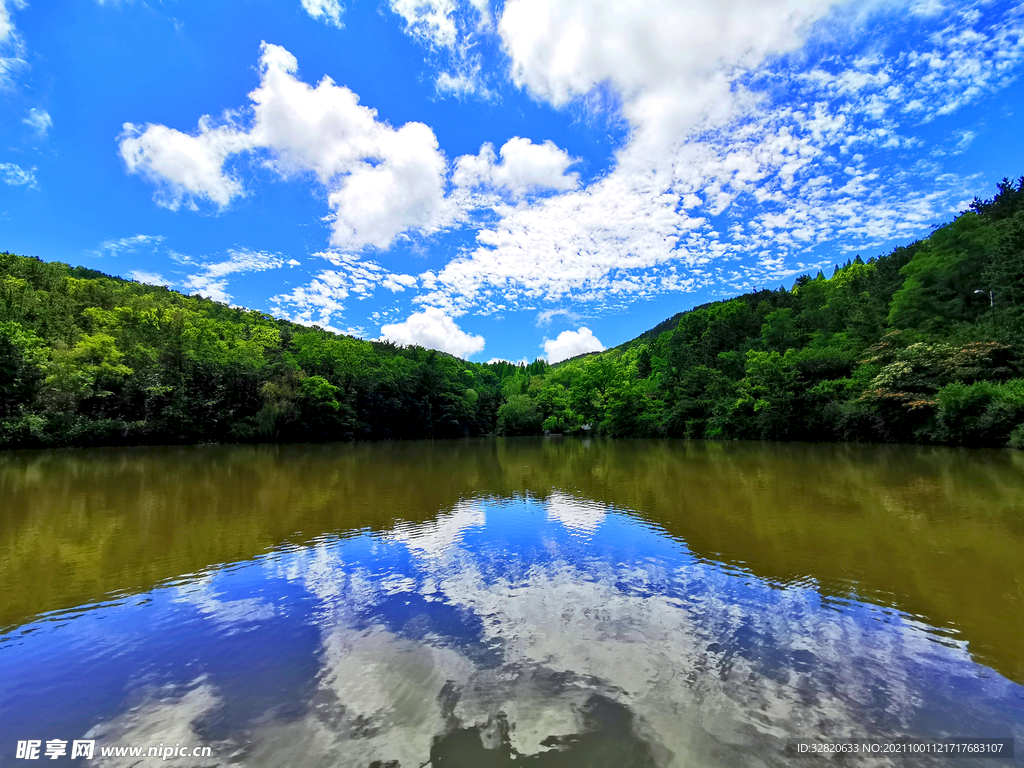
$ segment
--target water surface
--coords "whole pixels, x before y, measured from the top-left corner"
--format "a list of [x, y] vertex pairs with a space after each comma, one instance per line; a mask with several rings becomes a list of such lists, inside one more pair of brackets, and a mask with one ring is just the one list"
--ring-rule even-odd
[[[986, 736], [1024, 738], [1024, 456], [1020, 452], [894, 447], [537, 439], [319, 446], [197, 447], [0, 454], [0, 765], [14, 765], [17, 740], [91, 738], [99, 745], [209, 745], [212, 758], [173, 758], [174, 765], [329, 766], [739, 766], [814, 765], [784, 753], [787, 738]], [[143, 765], [157, 758], [97, 758], [85, 763]], [[960, 761], [952, 765], [999, 765], [1008, 760]]]

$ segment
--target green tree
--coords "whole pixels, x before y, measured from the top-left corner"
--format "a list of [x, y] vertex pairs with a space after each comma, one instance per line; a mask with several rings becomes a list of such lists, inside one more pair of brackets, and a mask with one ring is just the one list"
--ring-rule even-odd
[[511, 436], [540, 434], [542, 424], [542, 414], [528, 395], [512, 395], [498, 410], [497, 417], [497, 428], [499, 434]]
[[987, 226], [983, 217], [968, 212], [950, 224], [935, 231], [924, 246], [916, 251], [912, 259], [901, 271], [907, 279], [893, 297], [889, 317], [889, 324], [898, 328], [915, 328], [931, 333], [947, 331], [952, 323], [977, 320], [988, 302], [980, 301], [975, 290], [983, 290], [983, 277], [994, 249], [997, 235], [993, 227]]

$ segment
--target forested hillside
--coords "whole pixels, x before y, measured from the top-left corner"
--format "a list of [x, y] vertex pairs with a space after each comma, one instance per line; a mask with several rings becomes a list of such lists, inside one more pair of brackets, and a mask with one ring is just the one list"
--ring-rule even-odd
[[865, 262], [859, 256], [826, 275], [799, 278], [792, 290], [764, 290], [682, 313], [626, 345], [557, 365], [473, 364], [425, 349], [359, 340], [66, 265], [0, 253], [0, 447], [208, 441], [333, 440], [551, 433], [738, 439], [890, 441], [1024, 447], [1024, 180], [1015, 184], [1004, 180], [993, 199], [973, 201], [971, 209], [926, 239]]
[[[282, 321], [262, 313], [231, 308], [209, 300], [106, 276], [100, 272], [0, 253], [0, 447], [224, 441], [302, 441], [462, 437], [492, 432], [500, 402], [500, 380], [521, 370], [507, 364], [491, 366], [469, 363], [438, 352], [355, 339]], [[542, 373], [548, 366], [541, 361], [529, 367], [531, 373]]]
[[548, 430], [572, 432], [589, 427], [614, 436], [660, 435], [699, 438], [891, 441], [1024, 447], [1024, 177], [1015, 184], [1004, 179], [992, 200], [975, 199], [968, 211], [922, 240], [865, 263], [859, 256], [836, 268], [833, 276], [800, 277], [792, 290], [760, 291], [682, 313], [674, 327], [653, 338], [642, 337], [619, 348], [566, 363], [526, 383], [512, 403]]

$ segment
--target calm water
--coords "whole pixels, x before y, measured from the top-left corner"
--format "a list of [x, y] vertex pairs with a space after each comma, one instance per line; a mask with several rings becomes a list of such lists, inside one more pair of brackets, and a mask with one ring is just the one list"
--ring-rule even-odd
[[[81, 765], [157, 765], [159, 758], [100, 757], [101, 746], [211, 746], [212, 758], [171, 758], [168, 765], [321, 766], [609, 766], [813, 766], [818, 761], [785, 756], [787, 738], [914, 736], [1012, 737], [1024, 759], [1024, 453], [887, 447], [684, 443], [667, 441], [485, 440], [477, 441], [327, 446], [205, 447], [0, 454], [0, 766], [32, 764], [16, 758], [17, 740], [95, 739], [97, 755]], [[835, 764], [997, 766], [1013, 760], [870, 760]]]

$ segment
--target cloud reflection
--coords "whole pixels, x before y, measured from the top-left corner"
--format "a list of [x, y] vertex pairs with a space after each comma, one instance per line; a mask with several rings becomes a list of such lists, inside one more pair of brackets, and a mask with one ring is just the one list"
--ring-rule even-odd
[[[931, 734], [997, 732], [1020, 736], [1020, 687], [994, 673], [981, 676], [964, 643], [952, 641], [910, 617], [855, 601], [824, 601], [813, 582], [797, 582], [781, 588], [748, 574], [697, 559], [659, 533], [616, 511], [558, 492], [543, 501], [502, 502], [502, 513], [487, 516], [488, 501], [463, 502], [435, 521], [279, 553], [261, 565], [268, 576], [303, 588], [317, 604], [309, 618], [321, 633], [317, 670], [302, 711], [283, 714], [273, 709], [230, 729], [232, 703], [209, 680], [178, 697], [155, 697], [100, 729], [124, 743], [153, 740], [155, 723], [167, 723], [175, 738], [194, 743], [205, 733], [230, 732], [217, 754], [241, 765], [420, 766], [452, 750], [497, 766], [513, 756], [523, 764], [544, 753], [553, 765], [574, 764], [582, 750], [627, 746], [639, 765], [678, 766], [788, 765], [783, 750], [787, 738], [922, 735], [925, 723]], [[486, 547], [465, 534], [486, 528]], [[582, 557], [578, 535], [594, 539]], [[972, 706], [965, 712], [961, 696], [970, 694]]]
[[549, 496], [545, 503], [549, 519], [559, 520], [568, 530], [583, 535], [588, 535], [594, 532], [604, 520], [606, 514], [603, 507], [589, 500], [576, 498], [567, 494], [556, 491]]
[[486, 524], [486, 516], [483, 508], [479, 502], [461, 502], [448, 514], [438, 516], [435, 520], [425, 523], [402, 523], [383, 536], [387, 540], [402, 542], [413, 554], [431, 558], [437, 558], [451, 552], [460, 541], [467, 530], [471, 528], [483, 528]]

